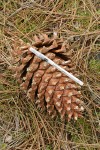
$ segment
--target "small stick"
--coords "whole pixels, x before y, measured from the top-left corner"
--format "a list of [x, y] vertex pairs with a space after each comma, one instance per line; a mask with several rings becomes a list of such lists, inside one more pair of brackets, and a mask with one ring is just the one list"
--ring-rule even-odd
[[76, 82], [82, 86], [84, 83], [80, 80], [67, 71], [66, 70], [62, 68], [50, 59], [41, 53], [39, 52], [35, 49], [31, 47], [30, 46], [29, 50], [40, 58], [53, 66], [63, 73]]

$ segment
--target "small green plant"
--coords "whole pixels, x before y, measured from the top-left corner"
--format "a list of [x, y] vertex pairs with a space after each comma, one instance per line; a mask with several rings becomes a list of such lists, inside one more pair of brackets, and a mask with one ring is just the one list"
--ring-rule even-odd
[[89, 64], [90, 66], [90, 70], [92, 71], [96, 71], [94, 72], [100, 74], [100, 60], [97, 60], [93, 58], [93, 59], [90, 60]]

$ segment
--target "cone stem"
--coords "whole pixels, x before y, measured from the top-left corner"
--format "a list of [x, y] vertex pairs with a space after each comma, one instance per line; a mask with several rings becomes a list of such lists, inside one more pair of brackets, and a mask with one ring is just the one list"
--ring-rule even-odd
[[30, 46], [29, 50], [40, 58], [53, 66], [66, 75], [77, 83], [81, 85], [81, 87], [84, 83], [73, 75], [64, 69], [62, 68], [50, 59], [35, 49], [31, 47]]

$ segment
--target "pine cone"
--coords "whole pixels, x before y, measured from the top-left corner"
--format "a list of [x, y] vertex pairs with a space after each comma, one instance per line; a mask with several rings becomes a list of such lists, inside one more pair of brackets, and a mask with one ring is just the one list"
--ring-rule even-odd
[[[54, 67], [39, 58], [31, 52], [29, 50], [30, 45], [23, 43], [25, 42], [21, 42], [21, 46], [19, 43], [19, 45], [13, 52], [14, 60], [16, 61], [13, 66], [12, 69], [16, 72], [15, 75], [18, 81], [21, 85], [21, 88], [26, 91], [28, 97], [36, 103], [37, 107], [38, 107], [44, 110], [46, 109], [49, 114], [52, 118], [56, 116], [58, 112], [60, 114], [61, 118], [65, 118], [67, 114], [68, 121], [69, 120], [73, 117], [76, 121], [79, 116], [81, 116], [81, 112], [85, 109], [81, 106], [82, 101], [80, 100], [82, 96], [81, 97], [80, 87], [76, 83], [59, 71]], [[54, 37], [50, 38], [45, 34], [44, 34], [37, 36], [35, 34], [34, 39], [35, 43], [31, 46], [34, 48], [45, 55], [63, 68], [71, 73], [76, 76], [77, 76], [77, 74], [75, 70], [75, 68], [70, 58], [72, 54], [70, 49], [69, 48], [68, 44], [65, 43], [63, 39], [56, 38]]]

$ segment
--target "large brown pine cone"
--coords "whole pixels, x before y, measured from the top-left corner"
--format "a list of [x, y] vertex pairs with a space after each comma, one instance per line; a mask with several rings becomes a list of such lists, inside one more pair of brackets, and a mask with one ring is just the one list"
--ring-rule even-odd
[[[81, 106], [82, 101], [80, 100], [81, 98], [80, 86], [79, 86], [73, 81], [55, 68], [46, 62], [42, 60], [29, 51], [29, 45], [24, 43], [25, 42], [21, 42], [21, 47], [20, 44], [15, 48], [13, 52], [14, 60], [16, 61], [13, 65], [12, 69], [15, 71], [15, 75], [18, 81], [21, 84], [21, 88], [26, 91], [28, 97], [36, 103], [37, 107], [38, 107], [44, 110], [46, 109], [49, 114], [52, 118], [56, 116], [58, 112], [60, 114], [61, 118], [65, 118], [67, 116], [68, 120], [72, 119], [73, 117], [76, 121], [79, 115], [80, 116], [81, 116], [81, 112], [85, 109]], [[43, 34], [38, 36], [34, 36], [34, 43], [32, 47], [44, 54], [49, 58], [59, 65], [63, 68], [76, 76], [77, 76], [77, 74], [74, 66], [71, 61], [70, 56], [71, 58], [71, 52], [69, 49], [68, 44], [64, 43], [63, 39], [56, 38], [54, 37], [50, 38], [45, 34]]]

